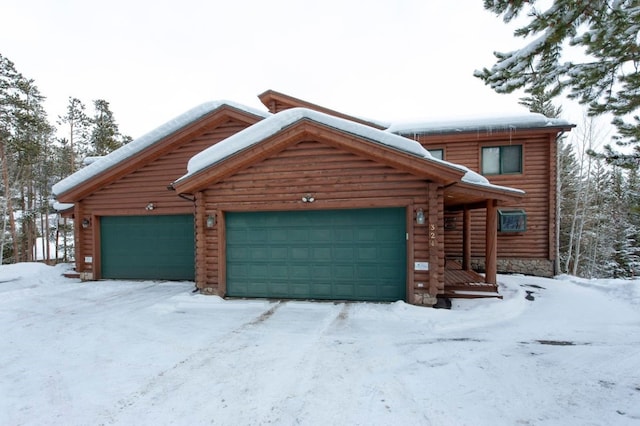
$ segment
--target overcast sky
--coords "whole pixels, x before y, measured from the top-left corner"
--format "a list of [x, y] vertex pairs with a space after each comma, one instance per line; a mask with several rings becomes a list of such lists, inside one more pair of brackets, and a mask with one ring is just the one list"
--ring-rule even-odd
[[523, 42], [512, 38], [513, 28], [482, 8], [482, 0], [324, 0], [320, 1], [272, 0], [203, 0], [157, 1], [115, 0], [97, 2], [90, 0], [1, 0], [0, 53], [14, 62], [19, 72], [32, 79], [47, 98], [46, 105], [51, 121], [64, 112], [69, 96], [80, 98], [88, 107], [95, 98], [108, 100], [122, 132], [135, 138], [204, 101], [226, 99], [263, 109], [256, 96], [269, 88], [350, 114], [380, 120], [410, 120], [509, 112], [527, 112], [517, 102], [519, 95], [498, 95], [472, 75], [474, 70], [494, 64], [493, 50], [511, 51]]

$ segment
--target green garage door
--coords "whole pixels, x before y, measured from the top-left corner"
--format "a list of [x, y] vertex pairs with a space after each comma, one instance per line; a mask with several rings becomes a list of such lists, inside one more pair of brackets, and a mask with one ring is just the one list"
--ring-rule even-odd
[[165, 216], [106, 216], [100, 218], [101, 244], [101, 270], [103, 278], [122, 279], [193, 280], [195, 267], [194, 246], [194, 223], [192, 215], [169, 215]]
[[403, 208], [278, 212], [254, 212], [228, 213], [226, 217], [227, 237], [227, 296], [242, 297], [301, 298], [373, 301], [393, 301], [405, 299], [406, 265], [406, 214]]

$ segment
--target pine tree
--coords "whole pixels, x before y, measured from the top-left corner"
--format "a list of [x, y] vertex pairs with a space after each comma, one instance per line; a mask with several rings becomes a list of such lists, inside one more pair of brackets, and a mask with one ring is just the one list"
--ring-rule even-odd
[[131, 138], [123, 138], [120, 134], [114, 116], [109, 107], [109, 103], [104, 100], [100, 99], [94, 101], [95, 114], [92, 120], [93, 129], [91, 135], [91, 142], [93, 149], [92, 155], [97, 156], [102, 156], [107, 154], [122, 146], [125, 141], [129, 141]]
[[561, 140], [558, 145], [558, 183], [557, 187], [558, 197], [558, 209], [557, 216], [559, 221], [557, 242], [558, 244], [558, 270], [565, 273], [570, 271], [570, 266], [569, 261], [571, 257], [572, 235], [573, 220], [576, 215], [577, 200], [579, 199], [579, 193], [583, 185], [580, 178], [579, 171], [579, 165], [572, 145], [565, 140]]
[[[594, 0], [590, 1], [556, 0], [545, 10], [536, 9], [536, 0], [484, 0], [484, 8], [501, 16], [507, 24], [526, 9], [531, 21], [513, 33], [518, 37], [535, 37], [523, 47], [515, 51], [505, 53], [495, 52], [497, 62], [489, 69], [478, 70], [473, 74], [499, 93], [508, 93], [524, 87], [526, 94], [544, 93], [551, 98], [557, 96], [567, 89], [569, 98], [576, 99], [581, 103], [588, 106], [590, 116], [611, 113], [614, 117], [613, 124], [617, 127], [618, 135], [614, 137], [615, 142], [622, 146], [634, 144], [633, 153], [620, 153], [607, 144], [603, 157], [613, 164], [632, 166], [640, 164], [640, 117], [634, 115], [631, 122], [627, 116], [635, 114], [640, 106], [640, 42], [638, 36], [640, 29], [640, 6], [637, 0]], [[588, 59], [581, 62], [566, 61], [561, 55], [568, 46], [581, 49]]]
[[68, 125], [68, 139], [64, 139], [62, 142], [63, 147], [68, 151], [68, 175], [77, 170], [81, 165], [82, 160], [88, 155], [89, 149], [89, 136], [91, 120], [86, 113], [86, 107], [79, 98], [69, 97], [66, 114], [58, 117], [58, 125]]
[[637, 229], [631, 215], [630, 203], [632, 202], [628, 182], [620, 168], [615, 168], [611, 175], [611, 182], [610, 187], [612, 202], [610, 210], [611, 218], [611, 257], [606, 264], [605, 272], [607, 277], [618, 278], [626, 278], [631, 277], [638, 263], [638, 256], [636, 243]]
[[[14, 213], [14, 192], [11, 177], [14, 171], [15, 157], [12, 141], [15, 134], [15, 126], [18, 112], [23, 104], [18, 93], [18, 84], [23, 78], [10, 60], [0, 54], [0, 161], [2, 169], [2, 181], [4, 189], [3, 218], [2, 240], [0, 244], [0, 262], [9, 261], [15, 261], [19, 251], [17, 233], [17, 226]], [[6, 250], [5, 241], [11, 241], [10, 249]], [[7, 221], [9, 225], [9, 234], [5, 233]]]
[[[12, 261], [33, 260], [33, 249], [38, 233], [37, 223], [41, 201], [38, 196], [37, 185], [38, 173], [37, 166], [42, 158], [44, 146], [48, 141], [53, 129], [48, 123], [42, 104], [44, 99], [33, 80], [27, 79], [17, 72], [13, 63], [0, 55], [0, 161], [2, 161], [2, 181], [4, 186], [6, 214], [10, 225], [10, 236], [12, 243]], [[16, 220], [15, 209], [20, 211], [19, 220]]]

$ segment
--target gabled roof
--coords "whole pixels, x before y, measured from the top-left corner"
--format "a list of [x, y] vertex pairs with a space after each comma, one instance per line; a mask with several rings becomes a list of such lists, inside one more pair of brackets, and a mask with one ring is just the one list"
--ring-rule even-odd
[[132, 163], [132, 167], [145, 161], [145, 154], [174, 137], [180, 137], [183, 133], [188, 134], [191, 130], [198, 131], [201, 122], [219, 113], [226, 116], [230, 115], [241, 117], [252, 122], [261, 120], [272, 114], [232, 102], [224, 100], [204, 103], [182, 114], [144, 135], [103, 157], [99, 157], [85, 167], [57, 183], [52, 188], [54, 194], [59, 201], [73, 201], [90, 190], [82, 191], [82, 186], [91, 181], [91, 188], [96, 188], [113, 178], [110, 173], [128, 163]]
[[[523, 192], [519, 190], [493, 185], [485, 178], [463, 166], [434, 158], [421, 144], [413, 140], [351, 121], [304, 108], [293, 108], [278, 113], [243, 130], [194, 156], [189, 162], [187, 174], [172, 184], [178, 192], [189, 192], [209, 183], [215, 179], [223, 177], [224, 169], [223, 164], [234, 159], [248, 164], [252, 161], [250, 152], [251, 148], [284, 134], [291, 140], [296, 140], [295, 132], [320, 134], [323, 127], [333, 132], [332, 137], [337, 141], [336, 134], [348, 135], [348, 142], [337, 142], [345, 145], [352, 143], [349, 147], [361, 150], [362, 155], [376, 155], [375, 150], [379, 151], [378, 157], [381, 162], [393, 163], [396, 167], [421, 175], [432, 180], [449, 184], [463, 182], [468, 186], [493, 191], [497, 194], [521, 196]], [[393, 158], [394, 154], [401, 156], [397, 160]], [[304, 122], [311, 126], [303, 127]], [[358, 142], [353, 142], [355, 136]]]
[[277, 113], [287, 109], [296, 108], [304, 108], [324, 113], [336, 117], [345, 119], [382, 130], [389, 127], [389, 123], [385, 123], [368, 119], [353, 116], [337, 111], [276, 91], [272, 90], [268, 90], [257, 96], [262, 102], [272, 113]]
[[553, 132], [560, 130], [568, 130], [576, 126], [563, 119], [549, 118], [539, 113], [528, 113], [530, 114], [467, 117], [454, 119], [429, 120], [416, 122], [394, 123], [387, 130], [388, 132], [403, 135], [438, 135], [482, 132], [487, 134], [509, 131], [543, 129]]

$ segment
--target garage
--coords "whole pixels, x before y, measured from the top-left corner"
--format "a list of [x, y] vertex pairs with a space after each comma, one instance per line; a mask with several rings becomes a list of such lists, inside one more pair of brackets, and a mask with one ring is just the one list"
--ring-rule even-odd
[[226, 216], [227, 294], [233, 297], [252, 297], [382, 301], [404, 300], [406, 293], [406, 212], [404, 208], [378, 208], [368, 209], [250, 212], [228, 212]]
[[193, 215], [148, 215], [146, 216], [106, 216], [100, 218], [101, 277], [111, 279], [133, 279], [194, 280], [195, 259], [194, 254], [194, 224]]

